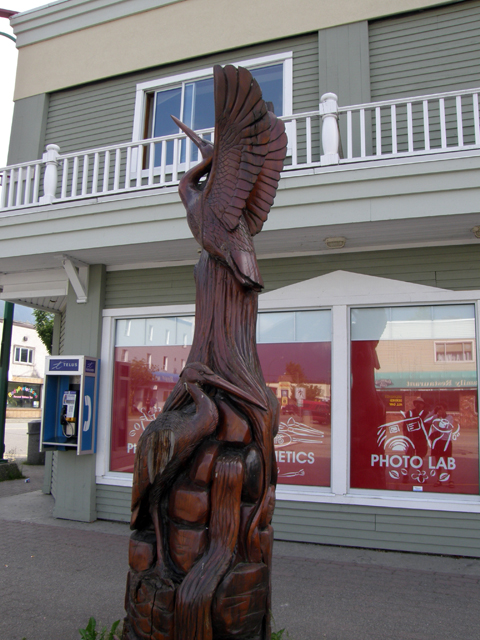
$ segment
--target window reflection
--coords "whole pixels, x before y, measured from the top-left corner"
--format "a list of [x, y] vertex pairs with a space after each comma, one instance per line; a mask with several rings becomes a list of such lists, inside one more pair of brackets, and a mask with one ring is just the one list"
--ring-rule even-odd
[[356, 488], [385, 489], [455, 493], [478, 493], [478, 427], [476, 367], [473, 356], [476, 348], [474, 305], [444, 305], [353, 310], [351, 316], [351, 487]]
[[[330, 458], [331, 426], [330, 422], [331, 378], [331, 311], [259, 313], [258, 329], [259, 339], [258, 352], [266, 383], [278, 398], [280, 406], [280, 428], [274, 443], [280, 483], [317, 486], [330, 486]], [[160, 413], [188, 358], [193, 337], [194, 317], [165, 317], [161, 318], [121, 319], [116, 324], [114, 383], [112, 415], [111, 471], [132, 472], [136, 446], [141, 435], [150, 422]]]

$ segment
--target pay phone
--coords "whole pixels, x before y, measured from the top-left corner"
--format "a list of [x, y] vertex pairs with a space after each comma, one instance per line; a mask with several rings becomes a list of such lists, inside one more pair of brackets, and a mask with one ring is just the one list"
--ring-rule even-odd
[[78, 390], [70, 389], [63, 392], [62, 407], [60, 417], [60, 422], [63, 434], [67, 438], [77, 438], [78, 418]]
[[46, 356], [45, 391], [41, 439], [41, 450], [76, 450], [77, 454], [94, 453], [96, 448], [96, 421], [99, 367], [100, 363], [98, 359], [85, 356]]

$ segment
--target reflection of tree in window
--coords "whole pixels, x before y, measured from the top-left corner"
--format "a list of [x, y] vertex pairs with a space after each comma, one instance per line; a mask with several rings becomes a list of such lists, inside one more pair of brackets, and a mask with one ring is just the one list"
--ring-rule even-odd
[[314, 401], [321, 398], [320, 391], [318, 385], [312, 384], [307, 384], [307, 379], [300, 364], [292, 361], [285, 364], [285, 375], [291, 378], [293, 394], [295, 398], [295, 388], [300, 385], [305, 389], [306, 394], [305, 399], [309, 401]]
[[139, 359], [133, 357], [130, 368], [130, 394], [129, 403], [130, 407], [140, 404], [139, 409], [146, 407], [153, 392], [153, 386], [157, 380], [153, 374], [158, 368], [154, 366], [150, 369], [145, 359]]

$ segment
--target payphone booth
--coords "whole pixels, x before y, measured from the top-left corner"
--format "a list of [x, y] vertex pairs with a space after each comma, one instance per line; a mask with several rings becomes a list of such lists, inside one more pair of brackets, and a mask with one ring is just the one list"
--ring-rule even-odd
[[84, 356], [46, 356], [46, 363], [43, 411], [41, 438], [41, 450], [76, 450], [78, 455], [96, 453], [96, 434], [99, 369], [100, 361], [96, 358]]

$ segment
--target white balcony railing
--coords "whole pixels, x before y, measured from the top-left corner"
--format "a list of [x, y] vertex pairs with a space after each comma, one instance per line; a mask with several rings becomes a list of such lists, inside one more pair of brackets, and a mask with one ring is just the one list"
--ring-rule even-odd
[[[284, 175], [297, 170], [373, 160], [452, 152], [480, 148], [479, 88], [475, 89], [363, 104], [338, 108], [336, 95], [331, 93], [323, 95], [318, 110], [284, 117], [289, 138], [289, 146]], [[50, 144], [41, 160], [0, 168], [0, 210], [4, 210], [83, 199], [176, 185], [182, 173], [198, 162], [198, 151], [182, 132], [174, 135], [71, 153], [61, 154], [58, 145]], [[212, 140], [213, 129], [205, 129], [197, 133]], [[40, 185], [44, 193], [40, 197]]]

